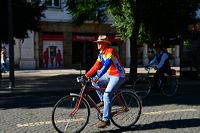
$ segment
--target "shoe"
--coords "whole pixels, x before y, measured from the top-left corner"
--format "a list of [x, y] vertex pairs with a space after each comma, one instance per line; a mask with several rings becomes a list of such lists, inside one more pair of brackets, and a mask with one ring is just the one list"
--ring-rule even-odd
[[104, 106], [104, 102], [102, 101], [98, 103], [97, 106], [98, 107], [100, 108]]
[[100, 120], [97, 126], [99, 128], [105, 128], [105, 127], [110, 125], [110, 121], [108, 120], [109, 121]]

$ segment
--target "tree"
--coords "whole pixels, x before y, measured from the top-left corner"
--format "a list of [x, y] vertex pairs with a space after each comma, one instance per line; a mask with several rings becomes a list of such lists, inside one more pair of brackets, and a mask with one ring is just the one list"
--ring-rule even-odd
[[[178, 39], [187, 37], [188, 29], [189, 24], [193, 23], [195, 14], [196, 10], [197, 11], [199, 0], [184, 0], [186, 1], [178, 0], [150, 0], [152, 1], [146, 0], [138, 0], [134, 1], [128, 0], [122, 0], [117, 2], [113, 0], [111, 5], [110, 12], [114, 16], [116, 28], [119, 29], [118, 31], [123, 34], [121, 36], [124, 38], [130, 37], [131, 43], [131, 63], [130, 76], [129, 81], [131, 82], [136, 79], [137, 65], [137, 47], [138, 41], [142, 42], [146, 42], [148, 44], [154, 44], [160, 42], [165, 46], [169, 45], [169, 41], [172, 39]], [[127, 25], [131, 18], [133, 22], [131, 25]], [[127, 35], [120, 31], [127, 31], [128, 35]], [[129, 20], [124, 16], [128, 16], [129, 13]], [[124, 14], [120, 14], [121, 11]], [[130, 12], [131, 8], [133, 10]]]
[[[69, 10], [72, 15], [73, 22], [80, 25], [84, 23], [84, 21], [89, 20], [94, 20], [92, 21], [97, 22], [101, 23], [105, 21], [106, 17], [105, 16], [107, 11], [112, 14], [115, 20], [115, 24], [114, 25], [118, 31], [118, 32], [122, 39], [127, 39], [131, 37], [131, 43], [136, 40], [135, 44], [137, 41], [138, 33], [136, 32], [137, 28], [133, 28], [134, 26], [136, 27], [140, 27], [136, 25], [140, 23], [135, 18], [134, 12], [135, 14], [135, 7], [136, 3], [129, 0], [112, 0], [106, 1], [108, 0], [102, 1], [91, 0], [85, 1], [79, 0], [73, 1], [75, 0], [68, 0], [66, 4], [67, 8], [67, 10]], [[131, 57], [137, 57], [137, 53], [135, 51], [137, 51], [135, 45], [131, 45], [131, 48], [133, 51], [131, 51]], [[131, 69], [133, 68], [137, 69], [137, 60], [132, 60], [134, 58], [131, 58]], [[131, 78], [133, 73], [132, 71], [131, 71], [130, 72]], [[135, 32], [134, 33], [134, 34], [131, 33]]]
[[159, 0], [159, 3], [157, 0], [153, 0], [151, 1], [146, 1], [145, 11], [142, 12], [142, 23], [144, 23], [146, 32], [151, 35], [152, 42], [160, 41], [164, 44], [163, 45], [167, 43], [170, 39], [180, 38], [180, 37], [184, 38], [187, 37], [188, 31], [188, 26], [193, 23], [196, 13], [198, 6], [198, 4], [199, 0], [183, 0], [185, 1], [179, 0], [167, 0], [169, 1], [163, 0]]
[[109, 3], [105, 1], [87, 0], [68, 0], [66, 4], [67, 10], [69, 10], [72, 15], [72, 19], [74, 24], [80, 25], [84, 23], [84, 21], [88, 20], [91, 21], [100, 23], [104, 23], [107, 18], [106, 13], [107, 8], [108, 4]]
[[[13, 13], [12, 11], [13, 21], [13, 35], [14, 37], [19, 39], [23, 39], [28, 37], [28, 33], [27, 32], [28, 30], [32, 31], [36, 31], [39, 30], [39, 24], [42, 17], [45, 17], [43, 13], [43, 12], [46, 8], [45, 4], [41, 4], [38, 2], [28, 2], [25, 0], [12, 0], [12, 7]], [[0, 39], [0, 43], [7, 43], [8, 41], [8, 31], [7, 26], [8, 28], [8, 21], [7, 0], [1, 0], [0, 3], [0, 10], [1, 8], [0, 17]]]
[[[130, 74], [129, 81], [133, 82], [137, 75], [137, 44], [139, 40], [145, 42], [156, 43], [161, 40], [163, 44], [167, 44], [170, 38], [175, 37], [175, 38], [179, 37], [183, 37], [187, 32], [187, 27], [189, 23], [192, 23], [199, 0], [149, 0], [111, 0], [107, 1], [107, 0], [103, 1], [89, 0], [85, 3], [96, 3], [94, 4], [99, 6], [89, 6], [90, 10], [88, 15], [88, 7], [83, 4], [86, 4], [80, 0], [73, 1], [75, 0], [68, 0], [67, 4], [68, 10], [70, 10], [72, 14], [74, 20], [78, 21], [82, 23], [90, 17], [83, 17], [85, 14], [90, 16], [91, 12], [96, 18], [102, 17], [105, 13], [101, 16], [97, 17], [98, 15], [106, 11], [102, 10], [96, 10], [99, 9], [106, 9], [113, 17], [115, 22], [114, 25], [117, 29], [122, 38], [122, 39], [126, 39], [130, 38], [131, 44], [130, 50], [131, 54], [131, 59]], [[142, 37], [141, 35], [145, 36], [146, 38]], [[83, 10], [77, 10], [81, 8]], [[97, 14], [96, 16], [93, 14]]]
[[[11, 88], [15, 86], [14, 83], [14, 49], [13, 44], [14, 46], [14, 38], [23, 39], [28, 37], [28, 33], [27, 32], [28, 30], [32, 31], [36, 31], [39, 30], [39, 24], [42, 16], [43, 18], [45, 14], [41, 13], [46, 9], [45, 5], [41, 5], [38, 0], [38, 2], [28, 2], [25, 0], [1, 0], [0, 3], [0, 10], [1, 8], [0, 17], [0, 44], [5, 43], [9, 44], [9, 59], [10, 67], [9, 80], [10, 78], [9, 87]], [[2, 77], [0, 74], [0, 78]]]

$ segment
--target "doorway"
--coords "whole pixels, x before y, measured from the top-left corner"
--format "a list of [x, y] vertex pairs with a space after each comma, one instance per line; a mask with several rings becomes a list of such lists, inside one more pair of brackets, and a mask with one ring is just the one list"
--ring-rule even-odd
[[63, 42], [61, 41], [43, 41], [43, 67], [48, 69], [49, 68], [62, 68], [63, 66]]

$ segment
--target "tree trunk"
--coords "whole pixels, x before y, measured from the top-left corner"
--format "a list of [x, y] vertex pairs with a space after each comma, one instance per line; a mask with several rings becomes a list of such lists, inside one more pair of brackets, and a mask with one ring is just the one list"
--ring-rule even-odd
[[9, 72], [9, 88], [11, 88], [15, 87], [15, 83], [14, 68], [14, 46], [13, 31], [13, 20], [12, 5], [12, 0], [8, 0], [7, 3], [8, 1], [7, 5], [8, 3], [8, 10], [7, 8], [8, 14], [8, 34], [9, 50], [9, 66], [10, 64], [9, 69], [10, 69]]
[[139, 10], [140, 1], [138, 0], [136, 2], [135, 14], [134, 19], [135, 20], [133, 28], [133, 32], [130, 39], [130, 55], [131, 53], [130, 59], [131, 57], [130, 64], [129, 80], [130, 83], [132, 83], [136, 80], [137, 76], [137, 42], [139, 31], [140, 26], [141, 22], [140, 15], [140, 8]]
[[[0, 81], [1, 83], [2, 76], [2, 72], [0, 71]], [[2, 68], [1, 63], [1, 55], [0, 58], [0, 69], [1, 71], [1, 66]], [[1, 53], [2, 46], [1, 42], [0, 45], [0, 51]]]

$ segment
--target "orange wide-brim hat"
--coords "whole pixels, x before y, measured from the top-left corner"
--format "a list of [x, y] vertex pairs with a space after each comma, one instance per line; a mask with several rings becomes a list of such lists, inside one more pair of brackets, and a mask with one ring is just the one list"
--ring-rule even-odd
[[107, 36], [105, 35], [99, 35], [98, 40], [93, 42], [98, 43], [104, 42], [110, 45], [111, 45], [111, 41], [109, 41]]

